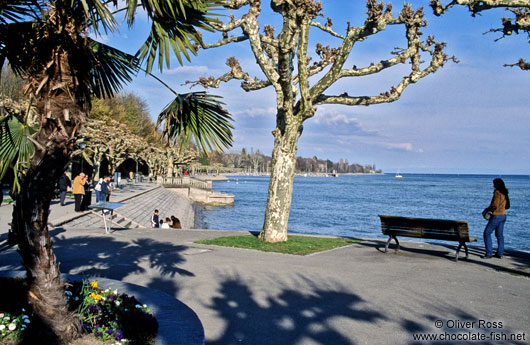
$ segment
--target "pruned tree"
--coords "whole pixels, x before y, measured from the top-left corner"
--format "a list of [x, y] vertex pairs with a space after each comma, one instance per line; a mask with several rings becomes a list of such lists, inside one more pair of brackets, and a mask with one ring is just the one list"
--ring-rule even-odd
[[[501, 19], [502, 27], [496, 29], [492, 28], [488, 32], [499, 32], [503, 34], [497, 40], [513, 34], [526, 33], [530, 36], [530, 0], [453, 0], [445, 4], [440, 0], [431, 0], [431, 6], [435, 15], [440, 16], [449, 9], [456, 5], [466, 6], [472, 14], [474, 16], [484, 11], [498, 8], [502, 8], [511, 13], [512, 17], [505, 17]], [[505, 66], [516, 66], [523, 70], [530, 70], [530, 63], [521, 57], [518, 62], [511, 64], [505, 64]]]
[[[397, 101], [407, 87], [439, 69], [450, 59], [444, 52], [445, 43], [436, 42], [431, 35], [422, 41], [420, 29], [426, 26], [423, 9], [415, 10], [407, 4], [398, 14], [394, 16], [391, 4], [384, 5], [373, 0], [366, 1], [367, 17], [358, 27], [348, 24], [344, 33], [334, 31], [331, 18], [323, 24], [316, 20], [322, 13], [322, 4], [313, 0], [270, 0], [270, 6], [274, 12], [282, 16], [284, 22], [279, 30], [270, 25], [264, 25], [260, 16], [262, 12], [262, 0], [232, 0], [223, 2], [225, 8], [235, 12], [224, 24], [214, 24], [214, 28], [223, 33], [217, 42], [202, 44], [201, 48], [209, 49], [240, 42], [247, 42], [262, 73], [263, 77], [251, 77], [235, 57], [229, 57], [226, 63], [231, 70], [219, 77], [204, 77], [189, 84], [206, 87], [219, 87], [221, 82], [241, 80], [242, 90], [251, 91], [272, 87], [275, 93], [277, 106], [276, 127], [272, 132], [274, 141], [272, 168], [263, 228], [260, 237], [269, 242], [286, 241], [298, 141], [303, 129], [303, 123], [314, 116], [318, 106], [329, 104], [338, 104], [350, 106], [370, 105]], [[366, 66], [347, 65], [348, 57], [357, 43], [367, 40], [390, 26], [403, 26], [405, 47], [391, 51], [389, 55]], [[339, 94], [328, 93], [332, 86], [342, 80], [372, 75], [392, 67], [407, 64], [411, 67], [407, 75], [389, 84], [388, 89], [377, 95], [351, 95], [346, 92]], [[317, 29], [329, 35], [330, 42], [336, 42], [335, 48], [319, 43], [315, 45], [315, 55], [309, 52], [310, 34]]]

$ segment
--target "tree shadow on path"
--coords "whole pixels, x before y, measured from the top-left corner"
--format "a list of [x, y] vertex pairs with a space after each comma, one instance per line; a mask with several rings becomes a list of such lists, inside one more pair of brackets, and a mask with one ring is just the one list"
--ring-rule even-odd
[[218, 339], [205, 341], [209, 344], [252, 344], [256, 345], [285, 344], [356, 344], [345, 332], [340, 332], [354, 321], [371, 323], [386, 319], [384, 315], [377, 311], [368, 309], [362, 298], [355, 294], [344, 289], [335, 289], [323, 286], [319, 287], [306, 280], [300, 283], [305, 284], [312, 284], [309, 291], [305, 292], [283, 286], [278, 294], [274, 296], [259, 297], [250, 286], [237, 277], [228, 277], [220, 282], [219, 296], [213, 298], [210, 306], [226, 324], [223, 334]]
[[[54, 234], [54, 249], [60, 266], [61, 272], [86, 276], [104, 277], [121, 281], [129, 275], [158, 275], [163, 277], [153, 277], [139, 283], [152, 288], [162, 290], [171, 295], [175, 296], [178, 290], [175, 278], [176, 275], [194, 277], [193, 273], [178, 267], [186, 261], [182, 253], [188, 248], [184, 246], [155, 240], [148, 238], [138, 238], [131, 241], [125, 241], [109, 236], [79, 236], [66, 238], [65, 236]], [[162, 288], [158, 283], [164, 283]]]

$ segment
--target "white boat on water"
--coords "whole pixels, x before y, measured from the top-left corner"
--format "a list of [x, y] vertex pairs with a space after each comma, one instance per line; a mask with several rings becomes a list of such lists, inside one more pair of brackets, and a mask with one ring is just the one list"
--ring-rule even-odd
[[395, 176], [395, 178], [401, 178], [404, 177], [400, 174], [399, 169]]

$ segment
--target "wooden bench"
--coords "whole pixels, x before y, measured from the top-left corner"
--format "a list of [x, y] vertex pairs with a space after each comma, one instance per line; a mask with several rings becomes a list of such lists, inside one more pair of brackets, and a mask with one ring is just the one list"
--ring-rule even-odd
[[469, 238], [468, 222], [464, 221], [418, 218], [400, 217], [383, 215], [379, 215], [381, 222], [382, 233], [389, 236], [388, 240], [385, 247], [385, 253], [387, 252], [390, 241], [394, 239], [397, 245], [396, 251], [399, 250], [399, 242], [396, 236], [402, 236], [460, 242], [456, 251], [455, 261], [458, 261], [459, 252], [461, 247], [465, 247], [466, 259], [468, 258], [468, 250], [466, 242], [476, 242], [477, 238]]

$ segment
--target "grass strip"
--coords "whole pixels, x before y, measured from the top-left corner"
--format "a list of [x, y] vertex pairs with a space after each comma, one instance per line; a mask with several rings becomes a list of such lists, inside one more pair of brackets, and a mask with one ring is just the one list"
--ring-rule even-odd
[[8, 197], [9, 198], [4, 198], [2, 202], [3, 203], [4, 203], [8, 204], [13, 203], [14, 200], [13, 199]]
[[315, 237], [311, 236], [305, 236], [289, 235], [287, 242], [270, 243], [262, 241], [254, 235], [242, 235], [238, 236], [233, 236], [221, 237], [209, 240], [202, 240], [194, 242], [199, 244], [216, 245], [228, 247], [242, 248], [258, 250], [268, 252], [275, 252], [287, 254], [302, 255], [306, 255], [349, 245], [360, 242], [360, 241], [347, 238]]

